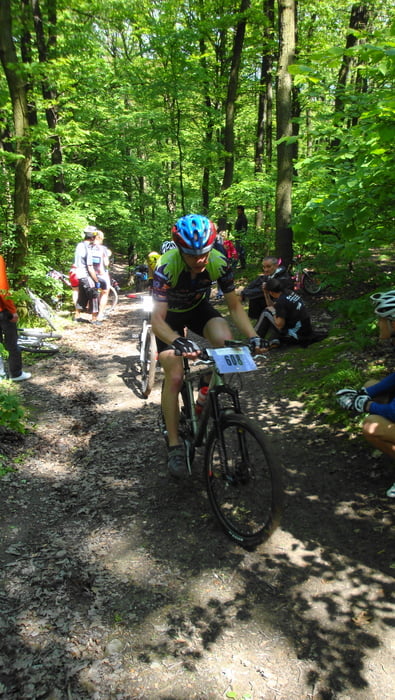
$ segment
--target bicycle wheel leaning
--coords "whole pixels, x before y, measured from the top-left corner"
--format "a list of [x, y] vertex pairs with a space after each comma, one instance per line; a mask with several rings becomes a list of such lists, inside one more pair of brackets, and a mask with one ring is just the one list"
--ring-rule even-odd
[[278, 523], [281, 511], [282, 495], [280, 469], [270, 452], [265, 437], [257, 425], [247, 417], [237, 414], [228, 414], [222, 418], [220, 440], [215, 429], [211, 431], [207, 441], [205, 457], [205, 481], [211, 507], [225, 532], [242, 547], [251, 548], [268, 538]]
[[141, 357], [141, 388], [144, 398], [147, 398], [151, 392], [155, 382], [156, 362], [156, 343], [154, 334], [150, 326], [146, 330], [145, 336], [142, 340]]
[[108, 299], [106, 308], [105, 312], [105, 316], [107, 316], [113, 312], [118, 303], [118, 293], [116, 289], [111, 285], [109, 289]]
[[303, 273], [302, 282], [302, 287], [308, 294], [313, 295], [319, 294], [323, 287], [323, 286], [319, 277], [316, 272], [311, 271]]

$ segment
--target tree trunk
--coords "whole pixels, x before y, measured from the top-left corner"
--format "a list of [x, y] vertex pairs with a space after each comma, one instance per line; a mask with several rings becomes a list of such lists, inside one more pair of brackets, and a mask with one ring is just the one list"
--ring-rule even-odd
[[10, 0], [0, 0], [0, 58], [6, 78], [11, 99], [16, 143], [16, 153], [21, 157], [17, 159], [15, 166], [14, 195], [14, 220], [16, 231], [16, 241], [13, 264], [14, 270], [19, 270], [24, 264], [27, 252], [28, 244], [29, 205], [31, 176], [31, 145], [29, 129], [28, 106], [26, 90], [26, 80], [24, 76], [22, 67], [18, 59], [13, 39], [11, 9]]
[[293, 62], [295, 53], [296, 20], [294, 0], [278, 0], [279, 14], [279, 38], [280, 46], [276, 92], [277, 134], [277, 140], [284, 139], [277, 146], [277, 172], [276, 195], [276, 253], [282, 259], [284, 264], [289, 264], [293, 256], [291, 218], [292, 210], [293, 146], [285, 140], [293, 135], [292, 118], [292, 79], [287, 67]]
[[[352, 56], [344, 54], [339, 72], [335, 97], [335, 112], [337, 115], [337, 121], [341, 123], [344, 119], [344, 95], [353, 60]], [[351, 9], [350, 21], [349, 25], [350, 29], [360, 31], [366, 27], [369, 17], [369, 10], [366, 4], [354, 4]], [[352, 31], [347, 35], [346, 44], [346, 49], [350, 49], [358, 43], [358, 36]]]
[[240, 21], [238, 22], [234, 38], [230, 72], [225, 109], [225, 119], [224, 142], [225, 155], [224, 172], [222, 187], [223, 191], [227, 189], [232, 185], [234, 168], [234, 130], [235, 110], [242, 50], [244, 41], [246, 23], [246, 19], [243, 15], [246, 11], [250, 6], [250, 0], [242, 0], [239, 11], [242, 15]]
[[[255, 148], [255, 172], [259, 173], [263, 172], [264, 166], [264, 156], [266, 153], [266, 170], [270, 171], [272, 160], [272, 111], [273, 89], [272, 81], [273, 59], [274, 9], [274, 0], [263, 0], [263, 12], [266, 16], [267, 20], [265, 24], [263, 37], [264, 41], [261, 64], [260, 89], [258, 101], [257, 134]], [[269, 230], [268, 213], [268, 200], [265, 207], [261, 204], [257, 207], [255, 224], [257, 231]], [[266, 209], [266, 223], [264, 220], [264, 212]]]
[[[48, 0], [47, 4], [48, 12], [48, 39], [45, 39], [43, 19], [41, 10], [39, 0], [31, 0], [38, 53], [40, 63], [44, 64], [48, 62], [52, 54], [55, 50], [57, 41], [56, 29], [57, 17], [57, 11], [56, 0]], [[49, 106], [46, 107], [45, 112], [48, 126], [51, 131], [51, 165], [62, 166], [63, 157], [60, 138], [56, 132], [58, 121], [58, 106], [57, 108], [58, 95], [57, 91], [49, 82], [47, 78], [42, 79], [42, 92], [44, 99]], [[65, 192], [64, 178], [61, 168], [57, 168], [56, 173], [53, 179], [53, 186], [54, 192], [61, 194]]]
[[211, 114], [212, 107], [209, 89], [209, 84], [207, 78], [207, 63], [205, 58], [206, 48], [205, 42], [202, 38], [199, 43], [201, 58], [201, 63], [205, 76], [206, 76], [203, 82], [205, 95], [204, 100], [207, 113], [207, 124], [204, 139], [206, 148], [205, 149], [205, 162], [203, 166], [202, 185], [201, 189], [202, 195], [202, 213], [207, 215], [209, 211], [210, 199], [210, 175], [211, 157], [210, 155], [213, 137], [213, 120]]

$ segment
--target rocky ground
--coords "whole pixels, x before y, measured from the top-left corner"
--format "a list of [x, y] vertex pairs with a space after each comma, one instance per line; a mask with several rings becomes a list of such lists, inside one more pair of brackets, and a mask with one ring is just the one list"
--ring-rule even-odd
[[250, 553], [233, 544], [217, 527], [205, 497], [199, 456], [193, 477], [178, 485], [166, 473], [164, 444], [158, 426], [161, 371], [148, 401], [139, 394], [136, 342], [141, 317], [135, 303], [123, 296], [114, 315], [101, 327], [67, 323], [58, 355], [25, 365], [34, 376], [18, 388], [30, 409], [30, 431], [26, 436], [2, 435], [2, 448], [17, 455], [15, 470], [1, 479], [0, 697], [6, 700], [218, 700], [224, 698], [263, 700], [392, 700], [394, 696], [393, 514], [395, 505], [384, 493], [393, 480], [391, 466], [383, 457], [376, 461], [364, 442], [308, 413], [303, 404], [278, 392], [277, 366], [282, 374], [296, 370], [299, 349], [271, 355], [245, 383], [243, 404], [270, 434], [277, 457], [283, 463], [286, 500], [281, 525], [267, 542]]

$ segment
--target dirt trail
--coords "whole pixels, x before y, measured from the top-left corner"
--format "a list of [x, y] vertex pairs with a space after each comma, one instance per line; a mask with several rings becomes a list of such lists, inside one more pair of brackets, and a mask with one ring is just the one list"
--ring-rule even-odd
[[16, 471], [2, 479], [1, 516], [0, 697], [9, 700], [218, 700], [224, 698], [263, 700], [393, 700], [394, 638], [393, 573], [393, 504], [384, 495], [391, 476], [390, 466], [384, 461], [372, 477], [374, 463], [362, 441], [355, 441], [307, 414], [302, 403], [277, 395], [272, 363], [280, 363], [282, 373], [293, 371], [286, 354], [273, 358], [247, 382], [245, 404], [271, 434], [278, 457], [284, 463], [287, 498], [281, 526], [255, 553], [241, 550], [218, 529], [207, 504], [197, 462], [195, 474], [186, 484], [176, 485], [166, 474], [163, 442], [157, 426], [160, 377], [148, 402], [138, 394], [136, 340], [140, 319], [130, 300], [123, 297], [115, 315], [101, 327], [71, 323], [65, 330], [60, 355], [41, 360], [31, 370], [34, 378], [19, 387], [31, 409], [31, 433], [14, 446], [19, 455]]

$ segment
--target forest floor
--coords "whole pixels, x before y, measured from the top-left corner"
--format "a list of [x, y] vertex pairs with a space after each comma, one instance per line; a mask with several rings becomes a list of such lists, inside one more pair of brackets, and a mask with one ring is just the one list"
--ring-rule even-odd
[[[147, 401], [139, 394], [136, 340], [142, 318], [134, 302], [122, 295], [117, 310], [104, 325], [65, 324], [60, 354], [31, 363], [25, 354], [25, 366], [33, 377], [18, 388], [30, 412], [30, 431], [24, 436], [2, 435], [2, 452], [17, 454], [15, 469], [1, 480], [0, 697], [5, 700], [221, 700], [394, 700], [394, 635], [393, 520], [395, 505], [384, 493], [395, 478], [388, 459], [374, 455], [361, 438], [308, 412], [302, 401], [287, 398], [279, 378], [300, 370], [301, 348], [273, 352], [245, 384], [242, 403], [271, 436], [274, 451], [283, 465], [286, 499], [281, 524], [268, 541], [252, 552], [241, 549], [218, 528], [205, 498], [200, 454], [192, 478], [177, 484], [167, 475], [164, 442], [158, 426], [161, 375], [158, 369], [155, 388]], [[392, 369], [393, 354], [382, 359]], [[311, 313], [321, 315], [316, 301]]]

